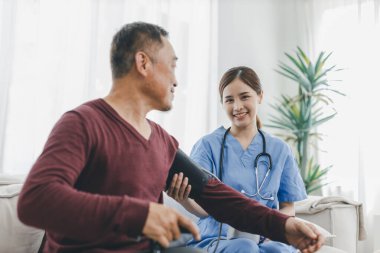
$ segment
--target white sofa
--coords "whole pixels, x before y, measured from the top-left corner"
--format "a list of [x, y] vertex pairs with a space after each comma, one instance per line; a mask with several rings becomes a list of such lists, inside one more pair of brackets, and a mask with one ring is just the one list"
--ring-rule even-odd
[[[0, 253], [37, 253], [39, 247], [43, 236], [43, 231], [35, 228], [25, 226], [18, 220], [16, 210], [18, 195], [21, 189], [24, 176], [8, 176], [0, 175]], [[301, 217], [323, 226], [326, 229], [336, 234], [336, 238], [327, 242], [330, 245], [342, 249], [343, 251], [326, 246], [319, 252], [323, 253], [356, 252], [356, 242], [353, 238], [352, 224], [356, 224], [357, 220], [356, 216], [351, 212], [349, 208], [342, 207], [342, 208], [327, 211], [321, 214]], [[164, 197], [165, 204], [175, 208], [195, 221], [198, 219], [189, 213], [181, 206], [168, 196]], [[348, 212], [345, 216], [347, 220], [340, 219], [341, 212]], [[347, 249], [347, 245], [355, 249]]]
[[35, 228], [24, 226], [18, 219], [16, 210], [18, 197], [24, 178], [23, 176], [8, 176], [0, 175], [0, 253], [37, 253], [43, 237], [43, 231]]
[[355, 202], [342, 197], [336, 196], [323, 197], [317, 196], [310, 196], [307, 200], [296, 203], [296, 216], [317, 224], [327, 230], [336, 237], [327, 238], [326, 244], [343, 250], [348, 253], [356, 253], [358, 248], [358, 240], [364, 240], [366, 236], [363, 221], [362, 207], [361, 203]]

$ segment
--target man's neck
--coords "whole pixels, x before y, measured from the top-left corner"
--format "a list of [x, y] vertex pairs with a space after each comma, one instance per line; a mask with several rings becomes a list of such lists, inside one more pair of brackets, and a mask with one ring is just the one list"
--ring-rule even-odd
[[123, 78], [114, 81], [112, 88], [110, 92], [104, 99], [119, 115], [122, 118], [134, 127], [144, 138], [149, 139], [151, 131], [150, 126], [146, 118], [147, 113], [151, 110], [144, 96], [139, 92], [138, 88], [138, 84], [135, 85], [131, 79], [127, 78]]

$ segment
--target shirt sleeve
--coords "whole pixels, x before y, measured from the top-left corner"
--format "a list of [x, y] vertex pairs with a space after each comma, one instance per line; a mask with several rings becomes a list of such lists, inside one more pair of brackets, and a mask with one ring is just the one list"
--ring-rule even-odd
[[123, 234], [133, 237], [140, 235], [148, 213], [149, 205], [147, 201], [127, 196], [108, 196], [79, 191], [73, 187], [91, 155], [91, 139], [80, 115], [74, 112], [68, 112], [60, 119], [53, 129], [50, 135], [42, 153], [33, 166], [24, 185], [19, 198], [18, 207], [18, 215], [21, 221], [27, 225], [37, 227], [45, 230], [81, 240], [93, 240], [105, 235], [114, 234]]
[[196, 197], [195, 201], [211, 215], [217, 220], [221, 222], [226, 223], [241, 231], [262, 235], [276, 241], [288, 243], [285, 234], [285, 224], [289, 216], [281, 213], [274, 209], [271, 209], [254, 200], [252, 200], [244, 196], [235, 190], [216, 179], [212, 178], [204, 187], [201, 195]]
[[289, 146], [287, 144], [287, 155], [282, 174], [278, 194], [278, 198], [279, 202], [293, 202], [302, 200], [307, 198], [307, 196], [304, 184], [300, 174], [298, 166], [296, 161]]
[[205, 169], [214, 174], [216, 174], [216, 167], [214, 161], [211, 157], [211, 150], [204, 139], [200, 139], [193, 147], [190, 156], [192, 160]]

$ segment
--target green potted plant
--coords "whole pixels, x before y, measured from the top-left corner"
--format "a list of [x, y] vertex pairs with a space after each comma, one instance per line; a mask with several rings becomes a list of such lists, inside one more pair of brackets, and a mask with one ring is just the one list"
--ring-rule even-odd
[[270, 115], [269, 122], [266, 126], [281, 130], [278, 135], [282, 137], [295, 148], [298, 165], [308, 194], [319, 189], [323, 186], [327, 184], [324, 180], [327, 173], [331, 166], [322, 169], [319, 163], [313, 158], [311, 149], [316, 138], [322, 141], [322, 135], [317, 131], [317, 127], [330, 120], [336, 115], [336, 111], [329, 113], [325, 111], [326, 107], [333, 103], [332, 98], [328, 96], [328, 92], [334, 92], [343, 95], [342, 93], [332, 88], [327, 77], [328, 73], [332, 71], [337, 71], [336, 66], [326, 67], [326, 62], [332, 53], [326, 54], [322, 51], [318, 56], [316, 62], [312, 62], [300, 47], [296, 48], [295, 57], [285, 52], [289, 65], [280, 61], [278, 73], [294, 81], [298, 86], [298, 92], [295, 96], [282, 95], [277, 103], [270, 105], [276, 112]]

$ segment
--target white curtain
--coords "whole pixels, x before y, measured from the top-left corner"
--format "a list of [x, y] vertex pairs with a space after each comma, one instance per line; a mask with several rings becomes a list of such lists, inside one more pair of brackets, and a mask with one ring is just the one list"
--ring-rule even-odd
[[372, 252], [380, 249], [380, 224], [374, 225], [376, 219], [379, 223], [380, 205], [380, 165], [379, 161], [380, 125], [380, 101], [379, 97], [380, 91], [380, 41], [379, 0], [360, 1], [356, 0], [303, 1], [304, 12], [302, 15], [307, 16], [306, 20], [311, 32], [309, 38], [313, 55], [321, 51], [334, 52], [328, 61], [343, 69], [330, 77], [342, 81], [334, 83], [336, 88], [346, 94], [345, 97], [332, 95], [338, 115], [319, 129], [325, 135], [324, 140], [319, 143], [319, 159], [324, 166], [333, 165], [328, 176], [329, 185], [326, 194], [340, 194], [364, 203], [366, 215], [366, 224], [369, 236], [367, 240], [360, 245], [360, 252]]
[[214, 127], [216, 123], [214, 119], [216, 103], [213, 103], [215, 77], [213, 77], [215, 61], [216, 1], [194, 0], [78, 0], [0, 0], [0, 160], [0, 172], [14, 174], [27, 173], [40, 152], [53, 125], [64, 112], [88, 100], [105, 96], [110, 89], [111, 79], [109, 60], [109, 49], [113, 34], [126, 23], [137, 21], [145, 21], [160, 25], [169, 31], [169, 36], [179, 58], [177, 76], [179, 82], [173, 110], [166, 113], [153, 113], [148, 116], [158, 122], [179, 140], [181, 147], [188, 152], [196, 139]]

